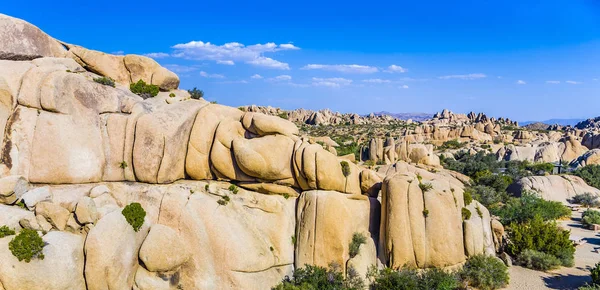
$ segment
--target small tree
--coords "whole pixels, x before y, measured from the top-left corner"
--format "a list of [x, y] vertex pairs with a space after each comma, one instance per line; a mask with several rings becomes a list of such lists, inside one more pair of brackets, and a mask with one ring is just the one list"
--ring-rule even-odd
[[45, 255], [42, 252], [45, 243], [35, 230], [29, 229], [22, 229], [20, 233], [12, 239], [9, 243], [9, 248], [12, 254], [20, 261], [24, 261], [28, 264], [33, 258], [37, 258], [43, 260]]
[[203, 98], [204, 94], [204, 92], [203, 91], [198, 89], [195, 86], [193, 89], [189, 90], [188, 91], [192, 99], [199, 99]]
[[361, 245], [366, 243], [366, 238], [363, 234], [359, 233], [354, 233], [351, 242], [349, 246], [349, 252], [350, 258], [354, 258], [359, 252], [359, 249]]
[[159, 88], [157, 85], [147, 84], [142, 80], [141, 79], [136, 83], [130, 84], [130, 88], [131, 92], [140, 96], [144, 99], [145, 99], [156, 96], [159, 92]]
[[344, 175], [345, 179], [345, 187], [344, 192], [346, 192], [347, 188], [347, 181], [348, 177], [351, 173], [351, 170], [348, 162], [346, 161], [342, 161], [340, 162], [342, 174]]
[[146, 216], [146, 213], [141, 204], [135, 202], [126, 206], [122, 211], [123, 216], [124, 216], [129, 224], [133, 227], [134, 231], [138, 232], [142, 225], [143, 225], [145, 216]]

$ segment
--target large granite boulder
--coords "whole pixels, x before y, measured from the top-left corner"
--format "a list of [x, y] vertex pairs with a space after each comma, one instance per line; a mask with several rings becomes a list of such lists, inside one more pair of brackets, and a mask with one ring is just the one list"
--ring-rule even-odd
[[42, 57], [64, 57], [66, 50], [59, 42], [48, 35], [35, 26], [20, 19], [14, 18], [0, 13], [0, 59], [11, 60], [30, 60]]

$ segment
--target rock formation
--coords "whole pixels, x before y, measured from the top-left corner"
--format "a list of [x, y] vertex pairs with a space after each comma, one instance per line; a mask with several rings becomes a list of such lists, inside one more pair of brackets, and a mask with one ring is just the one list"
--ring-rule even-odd
[[[190, 98], [189, 92], [178, 90], [179, 78], [152, 60], [136, 55], [115, 56], [56, 41], [35, 27], [18, 19], [0, 15], [2, 31], [0, 46], [0, 98], [3, 135], [0, 159], [0, 223], [18, 232], [26, 228], [38, 231], [45, 243], [43, 260], [35, 259], [28, 263], [16, 259], [7, 246], [12, 236], [0, 238], [0, 289], [32, 289], [269, 289], [296, 268], [309, 264], [324, 266], [336, 261], [345, 271], [351, 266], [363, 276], [370, 265], [383, 264], [396, 268], [406, 263], [420, 267], [453, 266], [478, 253], [493, 253], [491, 222], [487, 213], [464, 222], [461, 216], [463, 183], [450, 172], [434, 173], [406, 163], [397, 163], [375, 172], [350, 162], [299, 136], [298, 128], [288, 120], [248, 110], [241, 110]], [[435, 165], [435, 157], [426, 146], [407, 145], [387, 139], [380, 153], [390, 161], [410, 160], [416, 163]], [[143, 224], [135, 231], [120, 210], [134, 202], [139, 203], [146, 212]], [[139, 80], [156, 85], [162, 90], [157, 96], [145, 99], [130, 92], [127, 86]], [[354, 234], [364, 235], [367, 241], [354, 258], [349, 256], [349, 244]], [[114, 87], [94, 82], [100, 75], [117, 81]], [[431, 183], [431, 190], [419, 190], [418, 182]], [[381, 203], [377, 200], [381, 188]]]
[[570, 175], [553, 175], [549, 176], [539, 176], [525, 177], [509, 187], [508, 191], [514, 194], [519, 195], [526, 191], [537, 193], [543, 198], [547, 200], [558, 201], [567, 204], [572, 197], [578, 194], [590, 193], [600, 197], [600, 190], [586, 184], [584, 180], [576, 176]]

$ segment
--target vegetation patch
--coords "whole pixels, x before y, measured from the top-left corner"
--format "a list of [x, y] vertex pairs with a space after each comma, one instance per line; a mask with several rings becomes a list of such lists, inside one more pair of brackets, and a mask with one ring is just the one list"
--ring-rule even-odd
[[204, 97], [204, 93], [203, 91], [198, 89], [195, 86], [193, 89], [189, 90], [188, 91], [192, 99], [200, 99]]
[[562, 264], [560, 260], [556, 257], [552, 255], [540, 252], [534, 250], [528, 249], [518, 255], [516, 263], [524, 267], [536, 270], [546, 271], [559, 268]]
[[3, 238], [7, 236], [15, 235], [15, 231], [9, 228], [5, 225], [0, 227], [0, 238]]
[[145, 210], [143, 208], [140, 203], [135, 202], [126, 206], [122, 211], [123, 216], [126, 218], [127, 222], [131, 225], [135, 232], [138, 232], [142, 225], [143, 225], [146, 214]]
[[359, 252], [360, 247], [362, 244], [366, 244], [366, 237], [361, 233], [354, 233], [351, 241], [349, 247], [349, 252], [350, 258], [354, 258]]
[[20, 261], [24, 261], [28, 263], [33, 259], [37, 258], [43, 260], [45, 255], [42, 253], [45, 243], [35, 230], [29, 229], [22, 229], [9, 243], [9, 248], [12, 254]]
[[112, 87], [115, 87], [115, 82], [112, 78], [108, 77], [97, 77], [99, 78], [94, 78], [93, 81], [100, 84], [105, 85]]
[[578, 169], [573, 172], [572, 174], [577, 176], [581, 178], [589, 185], [596, 188], [600, 189], [600, 165], [588, 165], [586, 166]]
[[147, 84], [142, 80], [141, 79], [136, 83], [130, 84], [130, 88], [131, 92], [138, 95], [144, 99], [145, 99], [156, 96], [159, 92], [159, 87], [156, 85]]
[[467, 285], [483, 290], [489, 290], [502, 288], [508, 285], [509, 280], [508, 269], [504, 263], [498, 258], [482, 254], [469, 258], [465, 264], [461, 272], [461, 276], [463, 280]]

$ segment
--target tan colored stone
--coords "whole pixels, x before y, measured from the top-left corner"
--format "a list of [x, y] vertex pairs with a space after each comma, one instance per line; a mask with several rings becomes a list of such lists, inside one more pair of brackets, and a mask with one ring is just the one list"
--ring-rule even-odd
[[379, 174], [374, 171], [367, 169], [363, 169], [360, 174], [360, 181], [361, 191], [368, 196], [376, 198], [378, 195], [381, 188], [382, 183], [383, 179]]
[[78, 222], [83, 225], [83, 224], [94, 223], [98, 220], [98, 215], [96, 206], [94, 201], [91, 197], [83, 196], [79, 201], [75, 210], [75, 214]]
[[47, 220], [53, 227], [61, 231], [65, 229], [70, 215], [69, 211], [59, 205], [49, 202], [43, 202], [36, 204], [35, 211], [36, 215], [40, 216]]
[[14, 18], [0, 13], [0, 29], [3, 33], [0, 36], [0, 59], [13, 60], [29, 60], [41, 57], [62, 57], [66, 52], [65, 48], [57, 41], [33, 25], [20, 19]]
[[141, 246], [139, 256], [148, 270], [154, 272], [164, 272], [172, 270], [180, 266], [188, 260], [190, 256], [188, 248], [182, 241], [177, 232], [171, 228], [160, 224], [156, 224], [152, 226], [148, 235]]
[[289, 121], [276, 116], [271, 116], [259, 113], [248, 112], [244, 114], [242, 122], [245, 129], [253, 133], [258, 135], [263, 136], [271, 134], [279, 134], [289, 136], [294, 136], [299, 134], [298, 128], [293, 123]]
[[216, 104], [210, 104], [199, 110], [193, 125], [190, 137], [186, 159], [186, 173], [193, 179], [199, 180], [214, 179], [215, 175], [211, 172], [210, 153], [217, 127], [221, 121], [227, 119], [229, 120], [240, 121], [243, 114], [240, 110]]
[[118, 83], [124, 85], [129, 86], [131, 79], [124, 62], [124, 56], [120, 56], [108, 54], [98, 51], [92, 50], [77, 46], [74, 46], [70, 48], [69, 52], [83, 62], [86, 69], [100, 75], [112, 78]]
[[17, 175], [13, 175], [0, 178], [0, 203], [7, 204], [12, 204], [22, 197], [25, 192], [29, 189], [29, 184], [27, 180], [23, 176]]
[[294, 141], [288, 137], [281, 135], [268, 135], [263, 137], [250, 139], [240, 138], [233, 139], [233, 145], [232, 143], [233, 152], [237, 166], [245, 173], [250, 176], [265, 180], [278, 181], [287, 181], [290, 185], [294, 183], [291, 163], [294, 143]]

